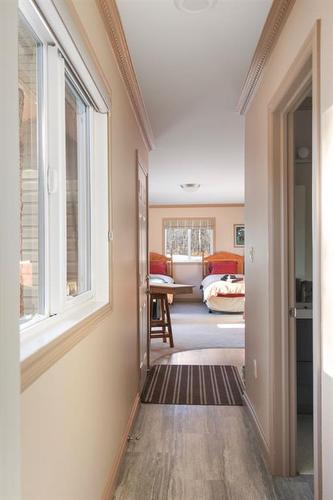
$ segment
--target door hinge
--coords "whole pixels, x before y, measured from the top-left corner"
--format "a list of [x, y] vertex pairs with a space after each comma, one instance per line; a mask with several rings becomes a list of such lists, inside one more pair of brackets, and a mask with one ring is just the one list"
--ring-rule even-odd
[[296, 318], [297, 312], [297, 311], [296, 307], [290, 307], [289, 310], [289, 317], [292, 318]]
[[110, 231], [109, 229], [108, 234], [108, 241], [113, 241], [113, 231]]

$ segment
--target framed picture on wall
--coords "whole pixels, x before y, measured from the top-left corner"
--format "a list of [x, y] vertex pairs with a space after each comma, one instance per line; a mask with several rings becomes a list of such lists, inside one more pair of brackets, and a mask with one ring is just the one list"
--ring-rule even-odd
[[244, 247], [245, 239], [245, 228], [244, 224], [234, 224], [234, 247]]

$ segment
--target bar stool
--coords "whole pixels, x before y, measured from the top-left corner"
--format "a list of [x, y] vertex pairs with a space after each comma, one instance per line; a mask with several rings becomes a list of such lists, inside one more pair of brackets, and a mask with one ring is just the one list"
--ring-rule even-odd
[[166, 293], [158, 293], [150, 292], [150, 323], [149, 330], [150, 338], [162, 338], [163, 342], [167, 342], [167, 339], [169, 339], [171, 349], [174, 346], [170, 312], [168, 300], [168, 297]]

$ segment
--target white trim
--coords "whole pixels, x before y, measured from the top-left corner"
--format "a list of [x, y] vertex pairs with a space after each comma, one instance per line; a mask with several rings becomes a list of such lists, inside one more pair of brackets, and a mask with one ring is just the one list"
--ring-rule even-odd
[[22, 336], [21, 343], [21, 349], [20, 358], [21, 362], [27, 359], [65, 333], [79, 323], [84, 320], [97, 311], [107, 305], [107, 302], [89, 301], [65, 312], [60, 315], [55, 315], [48, 318], [30, 328], [27, 328]]
[[43, 346], [38, 348], [29, 356], [21, 362], [21, 393], [76, 345], [92, 332], [96, 325], [106, 317], [110, 313], [111, 309], [110, 304], [98, 307], [96, 304], [96, 310], [86, 311], [88, 315], [82, 315], [82, 319], [72, 326], [65, 329], [63, 334], [56, 335], [53, 341], [49, 340]]
[[[202, 262], [202, 257], [200, 256], [194, 257], [184, 256], [184, 261], [178, 257], [183, 257], [183, 256], [172, 255], [172, 260], [174, 264], [194, 264], [196, 263], [201, 264]], [[171, 258], [170, 254], [169, 256], [168, 254], [167, 257]]]
[[[91, 281], [91, 285], [96, 301], [111, 300], [111, 287], [109, 281], [109, 277], [111, 269], [111, 262], [109, 256], [109, 251], [111, 252], [112, 241], [108, 239], [109, 228], [111, 227], [111, 192], [109, 192], [109, 170], [108, 166], [109, 156], [108, 123], [107, 116], [102, 114], [94, 113], [94, 122], [93, 127], [94, 139], [93, 163], [102, 167], [97, 169], [92, 169], [91, 174], [91, 179], [92, 195], [91, 202], [93, 209], [93, 215], [91, 223], [91, 260], [92, 266]], [[107, 148], [101, 146], [107, 144]], [[99, 203], [95, 203], [98, 199]]]
[[66, 286], [64, 273], [59, 272], [58, 267], [50, 265], [50, 262], [59, 262], [66, 249], [66, 228], [64, 223], [66, 211], [66, 202], [63, 190], [59, 188], [65, 184], [65, 164], [66, 160], [65, 143], [61, 136], [61, 130], [64, 131], [65, 117], [65, 93], [64, 80], [60, 75], [64, 75], [65, 69], [64, 60], [59, 54], [56, 46], [48, 46], [48, 57], [49, 99], [48, 103], [49, 109], [49, 115], [53, 119], [48, 121], [48, 146], [49, 156], [48, 171], [55, 179], [55, 181], [52, 192], [49, 192], [49, 217], [52, 222], [53, 231], [50, 231], [49, 250], [49, 272], [50, 314], [56, 314], [63, 306], [61, 297], [66, 293]]
[[241, 93], [237, 107], [237, 110], [242, 114], [246, 113], [255, 94], [260, 85], [264, 70], [269, 60], [271, 54], [276, 44], [296, 0], [273, 0], [272, 4], [263, 28], [253, 56]]
[[[94, 103], [96, 110], [103, 113], [108, 113], [111, 109], [111, 104], [107, 91], [101, 82], [98, 76], [98, 72], [93, 66], [89, 57], [89, 63], [87, 63], [87, 53], [82, 54], [84, 45], [75, 29], [70, 16], [65, 12], [65, 8], [63, 3], [56, 0], [33, 0], [33, 2], [38, 8], [43, 21], [51, 31], [65, 58], [71, 67], [75, 62], [75, 71], [80, 79], [85, 82], [85, 85]], [[66, 21], [66, 25], [63, 19], [63, 17]]]
[[[28, 0], [20, 0], [27, 22], [32, 21], [37, 28], [37, 36], [42, 31], [44, 47], [44, 68], [45, 92], [44, 107], [45, 123], [43, 123], [43, 140], [47, 166], [44, 170], [45, 184], [45, 211], [48, 224], [45, 232], [47, 261], [45, 266], [47, 287], [45, 291], [48, 305], [45, 316], [41, 315], [21, 326], [21, 357], [23, 361], [70, 329], [109, 304], [109, 243], [108, 239], [109, 219], [109, 166], [108, 113], [98, 113], [89, 102], [91, 97], [84, 78], [80, 79], [71, 63], [69, 72], [63, 56], [48, 30], [46, 21], [41, 19], [33, 3]], [[70, 81], [81, 96], [86, 106], [89, 119], [83, 132], [89, 142], [84, 145], [88, 148], [83, 154], [88, 156], [89, 184], [84, 179], [83, 186], [89, 200], [89, 217], [91, 226], [88, 234], [84, 233], [83, 242], [85, 248], [89, 248], [89, 265], [82, 263], [81, 267], [89, 267], [89, 280], [87, 290], [74, 297], [67, 297], [67, 286], [66, 191], [66, 134], [65, 111], [65, 84], [68, 72]], [[74, 63], [82, 61], [76, 52]], [[82, 278], [82, 268], [79, 272], [79, 283]], [[80, 223], [86, 227], [85, 220]]]
[[[154, 140], [152, 128], [146, 108], [143, 99], [129, 51], [119, 12], [116, 4], [116, 0], [96, 0], [97, 5], [100, 6], [101, 16], [105, 25], [107, 34], [111, 44], [118, 66], [121, 75], [136, 119], [143, 139], [149, 151], [154, 149]], [[66, 1], [64, 0], [56, 0], [59, 1]]]

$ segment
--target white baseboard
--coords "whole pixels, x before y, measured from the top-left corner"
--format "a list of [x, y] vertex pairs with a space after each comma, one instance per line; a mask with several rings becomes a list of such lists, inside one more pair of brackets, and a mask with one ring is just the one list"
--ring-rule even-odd
[[255, 430], [258, 437], [259, 441], [264, 457], [268, 469], [270, 469], [270, 450], [260, 423], [257, 417], [254, 407], [245, 391], [243, 394], [243, 401], [246, 409], [250, 418], [252, 424]]
[[111, 500], [113, 496], [116, 486], [120, 468], [122, 462], [127, 448], [128, 437], [130, 433], [136, 418], [138, 412], [140, 407], [140, 398], [139, 394], [137, 394], [133, 403], [130, 415], [123, 435], [121, 441], [118, 452], [110, 471], [104, 491], [102, 495], [102, 500]]

